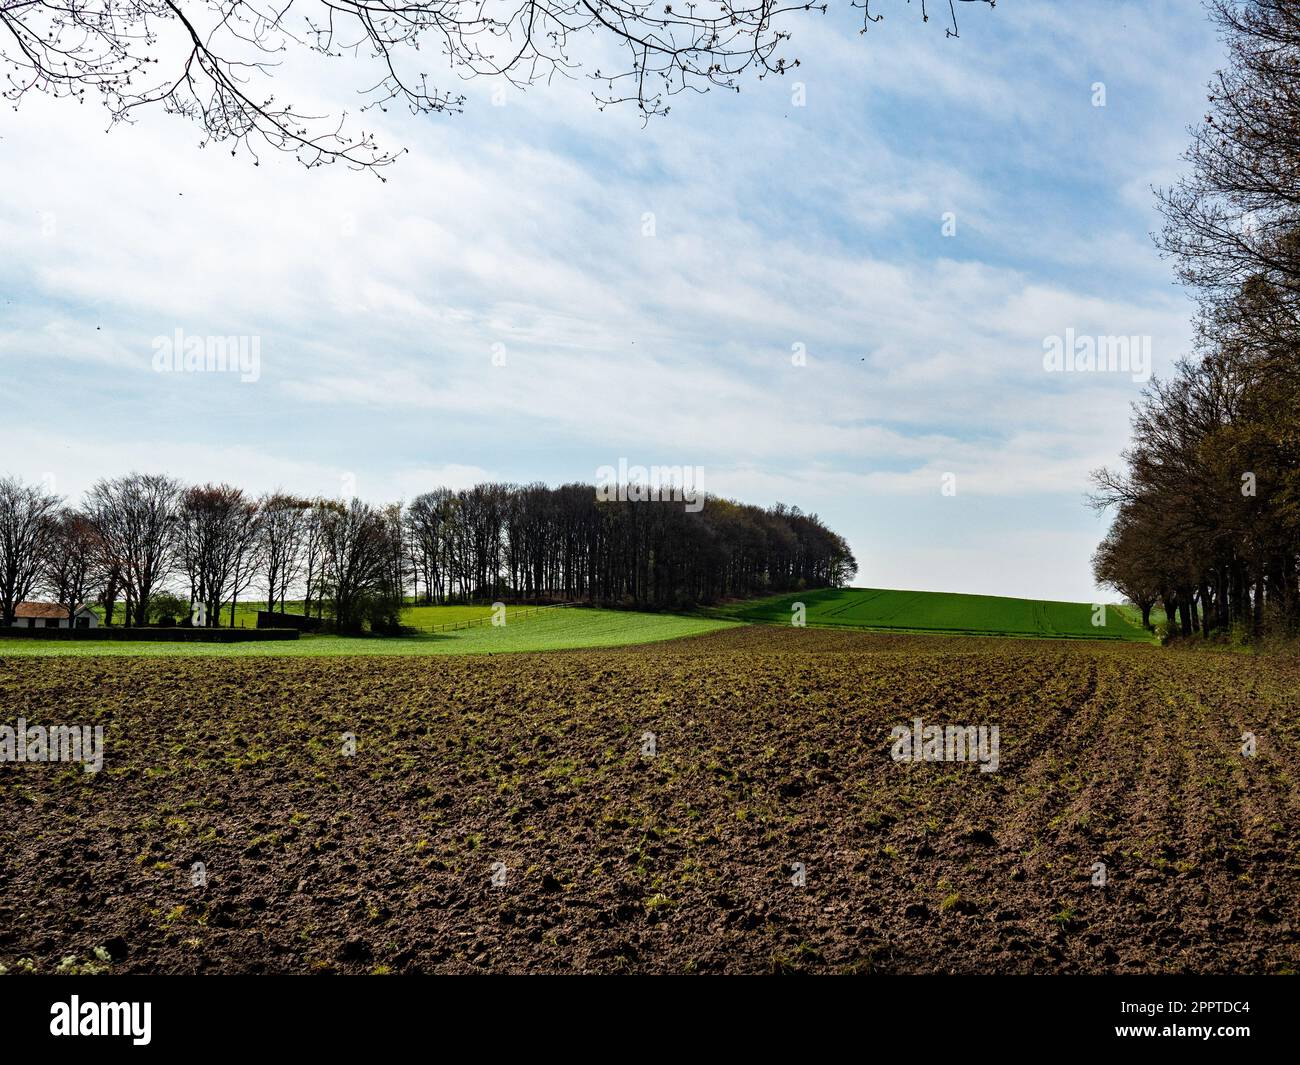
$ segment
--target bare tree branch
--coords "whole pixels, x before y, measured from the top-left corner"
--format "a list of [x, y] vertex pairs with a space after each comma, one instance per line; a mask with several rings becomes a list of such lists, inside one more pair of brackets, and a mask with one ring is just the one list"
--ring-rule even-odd
[[[800, 64], [783, 54], [792, 34], [787, 27], [800, 12], [826, 12], [827, 2], [784, 3], [780, 0], [690, 0], [679, 5], [671, 0], [322, 0], [261, 0], [0, 0], [0, 95], [16, 105], [31, 92], [83, 101], [97, 94], [115, 122], [132, 121], [139, 109], [156, 106], [200, 125], [204, 144], [221, 143], [254, 156], [264, 147], [292, 153], [308, 168], [336, 162], [378, 173], [402, 153], [383, 149], [368, 130], [351, 131], [346, 109], [331, 117], [280, 101], [269, 86], [280, 63], [294, 51], [367, 63], [375, 70], [360, 92], [360, 112], [402, 104], [414, 114], [460, 112], [466, 96], [434, 88], [420, 66], [430, 54], [455, 78], [490, 77], [521, 88], [588, 70], [598, 108], [629, 102], [648, 118], [668, 114], [673, 95], [719, 88], [740, 91], [742, 78], [784, 74]], [[945, 34], [957, 37], [956, 3], [986, 3], [992, 8], [996, 0], [944, 0], [951, 20]], [[882, 18], [868, 0], [851, 0], [864, 11], [864, 29]], [[929, 22], [928, 0], [919, 0], [921, 18]]]

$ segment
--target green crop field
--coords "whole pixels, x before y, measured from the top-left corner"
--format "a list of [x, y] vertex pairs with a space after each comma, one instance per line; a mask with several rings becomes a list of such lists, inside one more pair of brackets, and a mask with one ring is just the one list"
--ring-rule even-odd
[[[305, 636], [294, 642], [227, 644], [181, 644], [92, 641], [65, 642], [7, 641], [0, 645], [0, 655], [133, 655], [284, 656], [489, 654], [619, 646], [675, 639], [740, 624], [791, 624], [794, 603], [805, 605], [807, 626], [955, 635], [1078, 638], [1150, 642], [1132, 607], [1107, 606], [1104, 625], [1094, 627], [1092, 605], [962, 594], [849, 588], [817, 590], [731, 604], [689, 616], [582, 608], [544, 608], [508, 607], [506, 626], [492, 626], [490, 605], [406, 606], [402, 622], [421, 631], [406, 637]], [[237, 607], [236, 625], [254, 628], [260, 603], [245, 603]], [[462, 629], [432, 629], [475, 622]]]
[[[427, 631], [433, 627], [462, 622], [483, 620], [491, 617], [493, 608], [489, 605], [438, 605], [434, 606], [406, 606], [402, 612], [402, 624]], [[507, 620], [531, 608], [509, 606], [507, 610]]]
[[804, 603], [808, 627], [839, 627], [870, 630], [1001, 636], [1023, 636], [1148, 641], [1152, 639], [1117, 606], [1106, 607], [1103, 626], [1093, 625], [1094, 608], [1091, 604], [1059, 602], [952, 593], [849, 588], [818, 590], [734, 604], [708, 613], [713, 616], [750, 622], [790, 625], [795, 603]]
[[[472, 605], [420, 605], [407, 605], [402, 610], [402, 624], [425, 630], [441, 625], [481, 619], [491, 617], [492, 607], [486, 604]], [[236, 627], [257, 628], [257, 612], [267, 609], [264, 602], [249, 601], [238, 603], [235, 608], [234, 623]], [[302, 601], [290, 601], [285, 604], [288, 611], [296, 613], [302, 612], [303, 605]], [[230, 609], [228, 605], [222, 611], [220, 622], [223, 626], [230, 624]], [[509, 606], [508, 617], [529, 608]], [[119, 605], [116, 621], [121, 625], [123, 608]], [[103, 618], [103, 607], [95, 606], [96, 612]]]
[[[433, 634], [427, 632], [405, 637], [360, 637], [306, 635], [294, 642], [215, 644], [177, 644], [86, 640], [73, 642], [12, 639], [0, 642], [0, 657], [41, 655], [60, 656], [124, 655], [131, 656], [236, 656], [437, 655], [488, 654], [618, 646], [663, 641], [715, 631], [737, 624], [724, 619], [583, 608], [554, 608], [512, 619], [509, 612], [505, 626], [482, 625]], [[432, 613], [425, 625], [491, 615], [490, 608], [461, 608], [416, 608], [435, 612], [465, 610], [479, 613], [459, 617]]]

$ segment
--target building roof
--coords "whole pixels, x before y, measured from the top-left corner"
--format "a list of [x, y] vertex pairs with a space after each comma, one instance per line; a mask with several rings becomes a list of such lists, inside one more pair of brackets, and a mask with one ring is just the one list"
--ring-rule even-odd
[[[41, 619], [45, 618], [60, 619], [67, 619], [67, 609], [60, 604], [37, 602], [21, 602], [16, 605], [15, 612], [15, 618], [28, 618]], [[77, 613], [86, 609], [84, 605], [77, 607]]]

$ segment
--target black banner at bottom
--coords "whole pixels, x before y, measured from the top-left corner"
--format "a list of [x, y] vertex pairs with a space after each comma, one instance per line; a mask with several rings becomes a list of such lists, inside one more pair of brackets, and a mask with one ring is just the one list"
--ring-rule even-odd
[[903, 977], [813, 982], [740, 977], [730, 987], [631, 977], [595, 979], [559, 988], [557, 978], [536, 980], [265, 977], [50, 977], [5, 979], [3, 1045], [6, 1051], [68, 1048], [81, 1052], [111, 1043], [129, 1052], [268, 1049], [396, 1051], [430, 1035], [484, 1038], [496, 1050], [544, 1045], [618, 1048], [669, 1028], [703, 1049], [718, 1039], [783, 1038], [810, 1048], [831, 1039], [860, 1039], [872, 1032], [908, 1032], [930, 1047], [961, 1045], [1071, 1056], [1125, 1044], [1213, 1056], [1277, 1052], [1293, 1040], [1295, 984], [1280, 977]]

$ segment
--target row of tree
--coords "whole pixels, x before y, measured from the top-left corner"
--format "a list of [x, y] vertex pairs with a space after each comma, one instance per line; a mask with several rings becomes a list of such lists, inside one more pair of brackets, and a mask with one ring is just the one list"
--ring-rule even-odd
[[442, 488], [419, 496], [408, 505], [374, 506], [360, 500], [303, 499], [279, 491], [256, 499], [230, 485], [187, 486], [166, 475], [132, 474], [95, 483], [76, 509], [42, 487], [11, 477], [0, 479], [0, 618], [12, 626], [17, 604], [41, 591], [73, 614], [81, 604], [98, 600], [110, 625], [122, 603], [126, 624], [147, 625], [162, 593], [177, 586], [185, 591], [189, 622], [214, 626], [255, 588], [274, 611], [301, 595], [304, 612], [333, 620], [341, 631], [396, 631], [404, 602], [446, 603], [493, 599], [586, 601], [632, 607], [682, 608], [723, 598], [846, 584], [857, 571], [849, 545], [816, 517], [779, 504], [769, 510], [714, 498], [694, 513], [679, 503], [600, 500], [593, 485], [524, 486], [490, 483], [459, 491]]
[[1300, 8], [1291, 0], [1216, 0], [1211, 9], [1228, 47], [1229, 62], [1212, 86], [1207, 117], [1193, 132], [1189, 175], [1159, 198], [1166, 222], [1159, 240], [1198, 299], [1198, 350], [1167, 381], [1153, 381], [1134, 410], [1134, 439], [1121, 470], [1098, 470], [1096, 504], [1114, 510], [1114, 522], [1094, 558], [1095, 576], [1141, 606], [1146, 621], [1154, 604], [1163, 605], [1171, 630], [1184, 634], [1300, 627], [1300, 341], [1300, 20]]

